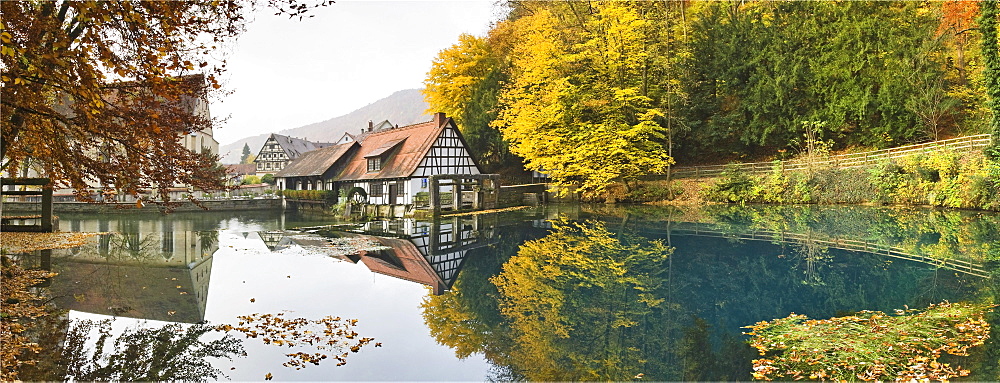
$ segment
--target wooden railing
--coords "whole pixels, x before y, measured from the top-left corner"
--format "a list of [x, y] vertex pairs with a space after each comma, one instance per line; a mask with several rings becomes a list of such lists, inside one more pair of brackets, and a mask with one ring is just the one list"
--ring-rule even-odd
[[[50, 184], [50, 180], [46, 178], [25, 178], [13, 179], [5, 178], [0, 180], [0, 197], [6, 200], [8, 196], [19, 196], [33, 200], [41, 205], [38, 215], [26, 216], [4, 217], [0, 218], [0, 231], [17, 232], [54, 232], [53, 217], [53, 191]], [[30, 186], [34, 190], [3, 190], [5, 186]], [[14, 222], [27, 222], [29, 221], [38, 221], [38, 224], [14, 224]]]
[[672, 170], [672, 178], [687, 178], [716, 177], [722, 175], [728, 168], [734, 168], [741, 172], [756, 174], [772, 172], [775, 166], [780, 166], [783, 171], [807, 170], [811, 168], [820, 168], [827, 167], [848, 168], [874, 165], [886, 160], [905, 157], [947, 149], [953, 151], [971, 151], [989, 146], [991, 142], [991, 134], [981, 134], [925, 143], [872, 151], [829, 156], [812, 161], [801, 159], [781, 161], [745, 163], [722, 165], [677, 167]]

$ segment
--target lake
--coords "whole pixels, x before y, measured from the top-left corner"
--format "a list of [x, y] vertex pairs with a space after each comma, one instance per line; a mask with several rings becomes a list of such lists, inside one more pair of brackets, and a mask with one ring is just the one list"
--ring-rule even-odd
[[[168, 215], [59, 215], [61, 231], [106, 232], [82, 247], [54, 252], [50, 260], [33, 259], [59, 273], [45, 289], [72, 319], [113, 320], [114, 335], [138, 325], [148, 329], [179, 322], [178, 330], [195, 326], [271, 322], [259, 338], [246, 336], [257, 329], [231, 330], [230, 334], [241, 341], [246, 357], [206, 359], [231, 380], [401, 380], [711, 380], [749, 380], [754, 351], [746, 343], [745, 326], [795, 313], [821, 319], [868, 310], [891, 311], [946, 301], [999, 302], [1000, 215], [994, 213], [854, 206], [720, 206], [693, 207], [567, 205], [533, 208], [507, 213], [443, 218], [435, 222], [401, 220], [347, 224], [327, 218], [275, 213], [179, 213]], [[958, 363], [972, 371], [972, 380], [1000, 380], [1000, 343], [994, 338]], [[326, 336], [336, 343], [318, 351], [304, 339], [323, 332], [319, 319], [330, 316], [344, 332]], [[331, 357], [300, 369], [282, 366], [298, 351]], [[273, 318], [303, 318], [303, 326], [278, 334]], [[343, 365], [332, 356], [343, 352]], [[996, 313], [988, 319], [997, 326]]]

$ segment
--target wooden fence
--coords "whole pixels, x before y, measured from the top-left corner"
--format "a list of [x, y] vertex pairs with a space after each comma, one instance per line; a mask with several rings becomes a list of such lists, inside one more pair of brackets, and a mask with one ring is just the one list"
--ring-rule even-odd
[[[19, 232], [53, 232], [55, 227], [53, 223], [53, 191], [48, 178], [29, 178], [11, 179], [5, 178], [0, 181], [0, 198], [7, 199], [8, 196], [25, 199], [38, 204], [39, 210], [37, 215], [5, 217], [0, 217], [0, 231]], [[4, 186], [11, 186], [9, 185], [31, 187], [35, 190], [2, 190]], [[32, 225], [26, 222], [38, 222]]]
[[772, 172], [775, 166], [780, 166], [784, 171], [807, 170], [811, 168], [822, 168], [827, 167], [848, 168], [874, 165], [889, 159], [900, 158], [942, 150], [948, 150], [960, 152], [972, 151], [989, 146], [991, 142], [991, 134], [981, 134], [925, 143], [872, 151], [829, 156], [811, 161], [800, 159], [781, 161], [746, 163], [723, 165], [679, 167], [673, 169], [672, 178], [689, 178], [712, 177], [720, 176], [727, 169], [732, 167], [742, 172], [755, 174]]

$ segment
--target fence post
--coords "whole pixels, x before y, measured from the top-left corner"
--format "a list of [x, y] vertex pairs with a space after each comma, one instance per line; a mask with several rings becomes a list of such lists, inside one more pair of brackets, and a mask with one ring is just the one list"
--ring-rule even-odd
[[42, 187], [41, 200], [41, 230], [44, 232], [53, 232], [53, 190], [50, 184]]

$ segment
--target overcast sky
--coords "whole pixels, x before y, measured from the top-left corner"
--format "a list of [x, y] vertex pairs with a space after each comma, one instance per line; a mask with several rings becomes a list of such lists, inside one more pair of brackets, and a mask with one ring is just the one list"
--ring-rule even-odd
[[334, 5], [312, 11], [315, 17], [300, 21], [274, 15], [270, 9], [261, 10], [228, 55], [229, 69], [224, 79], [226, 88], [235, 91], [223, 101], [212, 103], [211, 109], [214, 116], [231, 118], [213, 135], [223, 145], [248, 136], [294, 128], [345, 114], [402, 89], [420, 88], [432, 61], [439, 51], [454, 44], [461, 33], [483, 35], [497, 17], [498, 9], [491, 0], [439, 1], [337, 1]]

